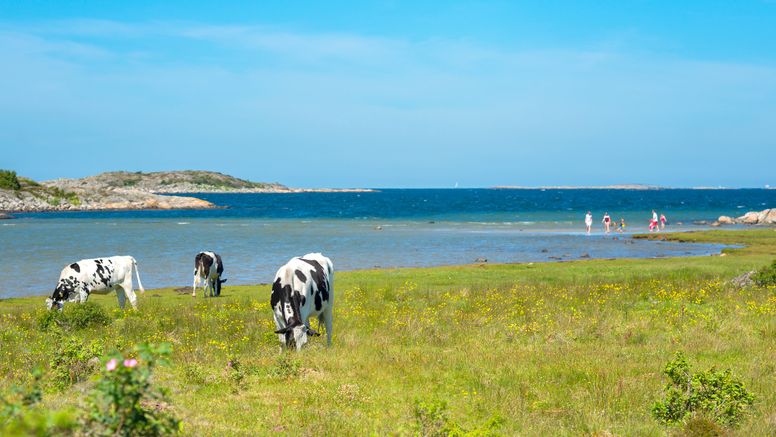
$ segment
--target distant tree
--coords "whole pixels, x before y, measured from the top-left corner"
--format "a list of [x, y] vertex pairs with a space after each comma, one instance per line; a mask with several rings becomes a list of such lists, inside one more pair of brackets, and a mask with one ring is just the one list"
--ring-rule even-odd
[[0, 170], [0, 189], [6, 189], [19, 190], [21, 187], [15, 171], [5, 170]]

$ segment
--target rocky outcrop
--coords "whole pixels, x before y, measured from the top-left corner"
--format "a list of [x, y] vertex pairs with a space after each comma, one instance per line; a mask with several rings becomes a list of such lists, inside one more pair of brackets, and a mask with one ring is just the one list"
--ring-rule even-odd
[[193, 209], [214, 208], [215, 205], [207, 201], [192, 197], [180, 196], [168, 196], [132, 190], [103, 187], [74, 188], [70, 190], [62, 190], [41, 185], [32, 191], [22, 190], [0, 190], [0, 211], [13, 211], [18, 212], [45, 211], [90, 210], [181, 209]]
[[146, 172], [110, 172], [79, 179], [58, 179], [39, 183], [29, 179], [18, 177], [19, 184], [13, 188], [0, 189], [0, 211], [20, 211], [105, 210], [180, 209], [192, 209], [213, 208], [217, 206], [204, 200], [189, 196], [161, 195], [173, 193], [235, 192], [252, 193], [289, 193], [315, 191], [319, 192], [364, 191], [373, 191], [362, 189], [292, 189], [280, 184], [253, 182], [214, 172], [200, 171]]
[[79, 179], [60, 179], [44, 182], [44, 185], [66, 190], [73, 190], [79, 188], [93, 187], [123, 189], [153, 193], [173, 194], [180, 193], [287, 193], [310, 192], [363, 192], [374, 191], [367, 189], [310, 189], [290, 188], [278, 183], [253, 182], [216, 172], [192, 170], [179, 171], [157, 172], [146, 173], [142, 172], [127, 172], [123, 171], [102, 173], [97, 175]]
[[194, 197], [178, 196], [166, 196], [130, 188], [113, 186], [104, 180], [95, 179], [87, 180], [67, 180], [39, 183], [30, 179], [19, 177], [17, 187], [13, 189], [0, 189], [0, 211], [16, 211], [20, 212], [39, 211], [94, 210], [164, 209], [188, 209], [215, 208], [214, 204]]
[[80, 179], [60, 179], [44, 182], [48, 186], [57, 187], [64, 190], [70, 190], [82, 187], [92, 187], [124, 189], [152, 193], [184, 193], [207, 192], [280, 192], [289, 191], [288, 187], [275, 183], [253, 182], [216, 172], [206, 171], [188, 170], [184, 171], [154, 172], [149, 173], [120, 171], [116, 172], [108, 172]]
[[762, 211], [751, 211], [737, 218], [733, 218], [728, 216], [720, 216], [715, 224], [721, 225], [724, 224], [736, 224], [759, 225], [769, 225], [776, 224], [776, 208], [772, 208], [770, 209], [766, 209]]

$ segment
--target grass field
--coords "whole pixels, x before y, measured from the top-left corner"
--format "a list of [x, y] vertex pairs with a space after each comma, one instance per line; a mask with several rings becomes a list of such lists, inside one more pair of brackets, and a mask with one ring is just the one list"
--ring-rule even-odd
[[[44, 403], [51, 408], [78, 408], [93, 382], [90, 378], [66, 385], [49, 370], [51, 358], [66, 339], [76, 337], [104, 352], [114, 349], [125, 350], [139, 342], [170, 342], [174, 349], [170, 365], [156, 369], [156, 383], [171, 390], [169, 409], [182, 420], [185, 435], [259, 435], [277, 432], [293, 435], [398, 435], [455, 428], [481, 434], [514, 435], [665, 435], [670, 431], [649, 415], [666, 382], [662, 369], [678, 350], [685, 352], [696, 369], [731, 368], [757, 398], [750, 414], [733, 433], [739, 435], [776, 435], [776, 288], [735, 288], [728, 283], [733, 276], [769, 264], [776, 256], [776, 228], [752, 230], [650, 235], [646, 238], [669, 238], [683, 241], [716, 242], [744, 246], [723, 251], [725, 256], [634, 260], [592, 260], [572, 262], [359, 271], [335, 273], [334, 347], [325, 348], [325, 337], [315, 338], [302, 352], [280, 352], [269, 305], [269, 286], [225, 286], [221, 298], [206, 299], [168, 289], [150, 290], [140, 296], [139, 311], [118, 311], [115, 296], [92, 299], [109, 310], [112, 319], [108, 325], [83, 329], [41, 329], [38, 323], [44, 313], [42, 297], [0, 300], [0, 392], [31, 381], [30, 370], [37, 365], [49, 369], [44, 377]], [[239, 362], [239, 372], [226, 364]]]

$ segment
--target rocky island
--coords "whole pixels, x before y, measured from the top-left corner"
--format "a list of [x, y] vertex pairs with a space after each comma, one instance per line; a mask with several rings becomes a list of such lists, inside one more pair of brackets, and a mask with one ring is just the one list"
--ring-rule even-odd
[[215, 172], [190, 170], [146, 173], [140, 172], [109, 172], [79, 179], [58, 179], [41, 182], [18, 176], [12, 171], [0, 170], [0, 211], [13, 212], [39, 211], [89, 210], [180, 209], [217, 208], [213, 203], [192, 196], [170, 195], [185, 193], [288, 193], [314, 191], [372, 191], [361, 189], [304, 189], [290, 188], [277, 183], [254, 182]]

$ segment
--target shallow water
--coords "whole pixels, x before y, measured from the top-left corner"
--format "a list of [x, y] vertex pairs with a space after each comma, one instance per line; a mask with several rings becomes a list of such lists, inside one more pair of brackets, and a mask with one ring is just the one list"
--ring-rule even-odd
[[[191, 286], [194, 254], [202, 249], [214, 250], [222, 254], [229, 284], [270, 283], [275, 270], [291, 257], [318, 250], [333, 259], [337, 270], [379, 267], [424, 266], [470, 263], [480, 256], [497, 263], [578, 259], [587, 253], [591, 258], [699, 256], [718, 252], [722, 246], [643, 241], [627, 238], [630, 232], [644, 232], [651, 207], [661, 207], [672, 222], [671, 230], [702, 229], [706, 227], [690, 224], [696, 220], [712, 220], [721, 214], [738, 215], [749, 209], [764, 209], [758, 203], [776, 204], [776, 190], [670, 190], [648, 191], [600, 190], [557, 191], [523, 190], [389, 190], [378, 193], [208, 194], [200, 196], [229, 208], [203, 211], [153, 211], [20, 214], [18, 219], [0, 222], [0, 244], [5, 262], [0, 263], [0, 297], [50, 294], [63, 266], [80, 259], [129, 253], [137, 259], [144, 287]], [[602, 235], [599, 222], [603, 203], [614, 218], [624, 217], [629, 224], [626, 234]], [[595, 235], [587, 236], [581, 231], [584, 212], [590, 207], [596, 216]]]

